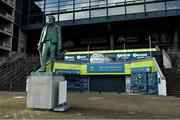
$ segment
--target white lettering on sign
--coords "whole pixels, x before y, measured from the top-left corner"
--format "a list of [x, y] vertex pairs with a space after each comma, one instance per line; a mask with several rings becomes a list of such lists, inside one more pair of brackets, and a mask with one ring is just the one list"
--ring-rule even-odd
[[74, 59], [74, 56], [65, 56], [66, 61], [68, 59]]
[[148, 56], [147, 53], [140, 53], [142, 54], [133, 53], [133, 57], [143, 57]]
[[124, 57], [130, 57], [132, 55], [128, 54], [117, 54], [117, 58]]
[[81, 56], [79, 55], [78, 54], [77, 59], [86, 59], [88, 57], [86, 56]]

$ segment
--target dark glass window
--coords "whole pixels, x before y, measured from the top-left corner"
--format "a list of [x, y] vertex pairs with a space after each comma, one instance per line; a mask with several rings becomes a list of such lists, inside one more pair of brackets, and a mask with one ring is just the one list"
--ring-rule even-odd
[[158, 11], [165, 10], [165, 2], [160, 2], [158, 3], [150, 3], [146, 4], [146, 11], [149, 12], [154, 11]]
[[124, 6], [120, 7], [108, 8], [108, 14], [109, 16], [114, 15], [120, 15], [125, 14], [125, 7]]
[[46, 3], [45, 14], [52, 13], [56, 12], [57, 14], [58, 10], [58, 0], [46, 0]]
[[75, 19], [78, 19], [89, 18], [89, 11], [82, 11], [80, 12], [76, 12], [75, 15]]
[[167, 10], [176, 9], [180, 9], [180, 0], [175, 0], [177, 1], [167, 1]]
[[144, 5], [142, 4], [138, 5], [135, 5], [127, 6], [127, 14], [133, 13], [137, 13], [144, 12]]
[[89, 0], [75, 0], [75, 8], [78, 9], [84, 9], [89, 8], [90, 5]]
[[59, 5], [60, 9], [59, 7], [60, 11], [72, 11], [73, 9], [73, 0], [60, 0], [60, 7]]
[[[78, 19], [83, 19], [91, 17], [103, 17], [107, 15], [111, 16], [116, 15], [130, 14], [139, 13], [148, 12], [167, 10], [176, 9], [180, 9], [180, 0], [167, 1], [153, 0], [25, 0], [23, 6], [23, 23], [29, 22], [30, 23], [41, 23], [45, 21], [48, 16], [48, 15], [53, 13], [56, 18], [56, 21], [58, 21], [73, 20], [73, 18]], [[105, 8], [107, 6], [110, 8]], [[31, 8], [28, 10], [26, 9]], [[143, 3], [146, 2], [145, 4]]]

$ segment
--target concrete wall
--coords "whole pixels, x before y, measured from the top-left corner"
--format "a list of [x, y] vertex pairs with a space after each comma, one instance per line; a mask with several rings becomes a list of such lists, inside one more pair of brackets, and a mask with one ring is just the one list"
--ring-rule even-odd
[[19, 39], [18, 48], [18, 52], [26, 53], [24, 52], [26, 52], [27, 42], [27, 35], [25, 33], [20, 30], [19, 34], [20, 32]]

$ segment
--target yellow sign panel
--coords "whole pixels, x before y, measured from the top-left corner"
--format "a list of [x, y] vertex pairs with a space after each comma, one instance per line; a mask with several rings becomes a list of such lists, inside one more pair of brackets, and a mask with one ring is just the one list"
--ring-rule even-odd
[[[153, 60], [151, 59], [147, 60], [135, 61], [134, 62], [122, 63], [120, 64], [124, 64], [124, 68], [123, 72], [111, 72], [113, 71], [105, 72], [88, 72], [88, 67], [87, 69], [88, 64], [76, 64], [64, 63], [60, 63], [56, 62], [54, 65], [54, 72], [59, 69], [64, 70], [75, 70], [79, 71], [79, 74], [82, 75], [130, 75], [131, 73], [131, 69], [134, 68], [150, 67], [151, 67], [152, 72], [155, 72], [156, 70], [155, 64]], [[49, 72], [50, 70], [50, 66], [48, 63], [46, 71]], [[117, 64], [118, 66], [118, 63]]]
[[69, 55], [84, 54], [96, 54], [99, 53], [97, 54], [106, 53], [117, 53], [132, 52], [144, 52], [153, 51], [157, 51], [157, 49], [155, 48], [150, 48], [152, 49], [148, 48], [142, 48], [140, 49], [133, 49], [119, 50], [106, 50], [92, 51], [86, 51], [72, 52], [66, 52], [65, 55]]

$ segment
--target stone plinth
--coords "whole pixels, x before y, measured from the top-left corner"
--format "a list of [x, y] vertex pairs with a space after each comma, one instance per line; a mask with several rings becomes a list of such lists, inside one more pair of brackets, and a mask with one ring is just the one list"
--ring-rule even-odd
[[52, 109], [58, 105], [58, 91], [59, 81], [61, 80], [65, 80], [64, 76], [56, 74], [57, 73], [47, 72], [38, 72], [34, 73], [30, 73], [32, 74], [27, 78], [27, 84], [26, 88], [27, 96], [27, 108], [35, 108], [48, 109]]

